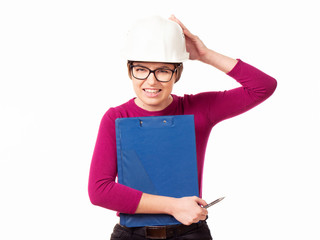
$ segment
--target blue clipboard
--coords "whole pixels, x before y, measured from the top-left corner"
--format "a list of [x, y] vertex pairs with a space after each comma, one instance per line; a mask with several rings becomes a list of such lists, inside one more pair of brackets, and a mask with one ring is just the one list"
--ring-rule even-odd
[[[151, 194], [174, 197], [199, 196], [195, 134], [194, 121], [193, 115], [178, 115], [174, 116], [139, 117], [129, 118], [116, 118], [117, 163], [118, 169], [118, 182], [132, 188]], [[128, 227], [153, 226], [180, 224], [174, 217], [164, 214], [126, 214], [120, 213], [120, 224]]]

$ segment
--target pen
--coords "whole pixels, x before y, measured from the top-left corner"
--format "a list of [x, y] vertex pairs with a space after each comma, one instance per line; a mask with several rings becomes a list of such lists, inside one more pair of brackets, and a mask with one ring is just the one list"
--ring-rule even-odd
[[225, 198], [226, 197], [222, 197], [218, 199], [217, 199], [210, 203], [202, 207], [206, 209], [219, 202]]

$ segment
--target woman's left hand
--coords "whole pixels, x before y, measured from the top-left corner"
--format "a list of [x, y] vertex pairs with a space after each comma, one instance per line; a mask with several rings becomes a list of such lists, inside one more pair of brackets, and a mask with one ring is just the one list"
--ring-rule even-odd
[[193, 34], [181, 23], [179, 19], [178, 19], [173, 15], [171, 15], [171, 16], [169, 19], [179, 24], [181, 27], [184, 33], [186, 40], [186, 44], [187, 52], [189, 52], [190, 56], [188, 57], [192, 60], [198, 60], [203, 61], [206, 55], [209, 51], [209, 50], [205, 45], [200, 39], [199, 37]]

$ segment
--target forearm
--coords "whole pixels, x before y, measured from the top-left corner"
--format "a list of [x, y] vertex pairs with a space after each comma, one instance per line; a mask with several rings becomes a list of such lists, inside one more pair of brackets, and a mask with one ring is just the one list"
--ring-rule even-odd
[[123, 185], [116, 183], [111, 179], [103, 179], [102, 177], [96, 178], [92, 173], [89, 178], [89, 183], [88, 190], [91, 203], [97, 206], [124, 213], [134, 214], [142, 194], [140, 191], [135, 190]]
[[226, 56], [216, 52], [210, 49], [207, 49], [206, 54], [203, 55], [199, 60], [216, 68], [224, 72], [225, 73], [229, 73], [234, 67], [237, 63], [238, 62], [237, 60]]
[[148, 193], [143, 193], [136, 211], [135, 213], [154, 214], [167, 214], [172, 215], [172, 207], [174, 204], [175, 198], [162, 196], [147, 194]]
[[245, 112], [261, 103], [274, 93], [275, 88], [276, 90], [277, 83], [275, 79], [256, 68], [240, 60], [239, 60], [235, 67], [227, 74], [243, 86], [228, 90], [212, 93], [202, 93], [202, 96], [198, 97], [203, 100], [199, 103], [203, 106], [208, 106], [208, 118], [213, 125], [223, 120], [236, 116]]
[[171, 215], [176, 219], [183, 224], [187, 225], [206, 219], [206, 215], [208, 214], [207, 210], [201, 207], [207, 204], [204, 200], [199, 198], [195, 196], [190, 197], [176, 198], [161, 196], [147, 194], [143, 193], [139, 204], [135, 213], [156, 214], [167, 214]]

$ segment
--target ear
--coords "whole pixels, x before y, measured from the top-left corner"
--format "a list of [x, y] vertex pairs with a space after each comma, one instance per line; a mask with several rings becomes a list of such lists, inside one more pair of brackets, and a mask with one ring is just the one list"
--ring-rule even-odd
[[180, 77], [178, 76], [178, 72], [176, 71], [173, 77], [174, 77], [174, 84], [175, 84], [179, 81]]
[[132, 75], [130, 65], [129, 61], [127, 65], [128, 75], [131, 80], [132, 80]]

